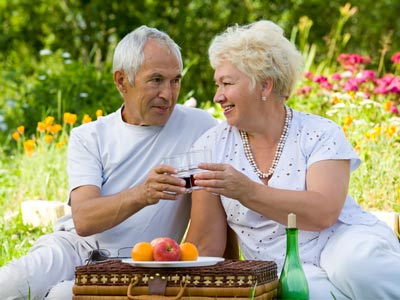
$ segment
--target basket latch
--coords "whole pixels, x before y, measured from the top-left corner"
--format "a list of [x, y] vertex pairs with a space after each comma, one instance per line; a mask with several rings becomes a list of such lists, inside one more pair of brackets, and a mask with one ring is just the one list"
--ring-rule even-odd
[[161, 275], [157, 273], [153, 276], [150, 276], [148, 284], [149, 288], [149, 294], [152, 295], [165, 295], [165, 293], [167, 285], [167, 279], [165, 276], [161, 276]]

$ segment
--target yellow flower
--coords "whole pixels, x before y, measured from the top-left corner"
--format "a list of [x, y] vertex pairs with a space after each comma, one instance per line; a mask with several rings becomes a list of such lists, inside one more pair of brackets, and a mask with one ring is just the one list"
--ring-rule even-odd
[[30, 157], [32, 156], [35, 148], [35, 141], [31, 139], [29, 139], [24, 142], [24, 147], [26, 154]]
[[381, 127], [377, 126], [379, 127], [374, 128], [371, 134], [370, 135], [372, 140], [375, 141], [376, 141], [377, 137], [380, 135], [381, 131]]
[[355, 146], [355, 150], [358, 154], [361, 150], [361, 146], [360, 145], [357, 145]]
[[385, 128], [385, 133], [388, 135], [386, 136], [392, 137], [396, 132], [396, 127], [395, 125], [391, 125]]
[[82, 120], [82, 123], [88, 123], [92, 121], [92, 119], [88, 114], [84, 114], [84, 116]]
[[18, 126], [17, 129], [18, 133], [22, 135], [23, 133], [24, 135], [24, 126], [22, 125], [20, 126]]
[[390, 109], [393, 103], [392, 101], [385, 101], [383, 105], [385, 111], [390, 111]]
[[98, 118], [102, 116], [103, 116], [103, 111], [100, 109], [99, 108], [96, 112], [96, 117]]
[[48, 134], [44, 137], [46, 143], [49, 144], [52, 142], [53, 138], [53, 136]]
[[353, 117], [349, 116], [346, 116], [344, 119], [344, 125], [347, 126], [351, 125], [353, 121]]
[[55, 134], [61, 130], [62, 130], [62, 126], [59, 124], [55, 124], [53, 125], [48, 127], [47, 129], [50, 133]]
[[365, 137], [368, 141], [371, 137], [371, 135], [368, 131], [365, 135]]
[[65, 123], [72, 125], [76, 123], [77, 119], [77, 115], [76, 114], [72, 114], [67, 112], [65, 113], [64, 114], [64, 118], [63, 118]]
[[50, 116], [47, 116], [44, 121], [45, 125], [46, 123], [46, 128], [52, 125], [54, 121], [54, 117]]
[[17, 131], [12, 134], [12, 138], [16, 141], [19, 141], [20, 139], [20, 135], [18, 131]]
[[348, 92], [349, 96], [353, 99], [351, 100], [355, 100], [356, 96], [355, 92], [353, 91], [350, 91]]
[[46, 125], [46, 124], [42, 122], [38, 122], [37, 126], [37, 130], [41, 132], [44, 132], [45, 131], [47, 126]]

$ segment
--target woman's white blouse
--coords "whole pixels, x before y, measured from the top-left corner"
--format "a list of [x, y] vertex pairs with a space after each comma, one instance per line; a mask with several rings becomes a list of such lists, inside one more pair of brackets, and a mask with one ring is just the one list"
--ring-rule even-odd
[[[275, 172], [267, 184], [274, 188], [305, 191], [306, 175], [307, 169], [314, 163], [322, 160], [345, 159], [350, 160], [352, 172], [360, 165], [361, 161], [346, 138], [340, 126], [328, 119], [319, 116], [293, 111], [293, 117], [286, 142]], [[286, 245], [286, 226], [271, 220], [256, 212], [242, 205], [239, 201], [221, 196], [221, 200], [227, 216], [227, 221], [230, 226], [237, 234], [243, 254], [246, 259], [271, 260], [277, 261], [279, 271], [284, 261]], [[212, 150], [212, 161], [228, 163], [246, 175], [254, 181], [262, 183], [246, 158], [239, 130], [224, 122], [207, 131], [195, 144], [193, 148], [208, 148]], [[338, 223], [342, 222], [348, 224], [373, 224], [377, 221], [376, 217], [365, 211], [348, 195], [337, 223], [329, 228], [319, 232], [309, 231], [300, 231], [298, 236], [300, 257], [304, 263], [310, 263], [319, 266], [319, 256], [326, 242], [334, 232]]]

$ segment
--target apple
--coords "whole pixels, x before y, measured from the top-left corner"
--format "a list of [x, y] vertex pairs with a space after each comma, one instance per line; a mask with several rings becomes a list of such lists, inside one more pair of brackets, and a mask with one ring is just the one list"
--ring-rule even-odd
[[157, 243], [163, 240], [163, 237], [157, 237], [159, 238], [155, 238], [150, 242], [153, 248], [154, 248]]
[[168, 237], [160, 237], [151, 241], [151, 245], [153, 246], [153, 257], [155, 261], [179, 261], [181, 257], [181, 252], [179, 244], [173, 239]]

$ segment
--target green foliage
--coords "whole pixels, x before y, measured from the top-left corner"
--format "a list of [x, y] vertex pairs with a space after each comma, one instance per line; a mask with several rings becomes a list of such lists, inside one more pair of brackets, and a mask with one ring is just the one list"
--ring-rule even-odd
[[[78, 113], [96, 103], [96, 108], [101, 108], [106, 112], [113, 110], [120, 102], [112, 81], [110, 66], [114, 47], [123, 36], [138, 26], [144, 24], [157, 27], [169, 33], [181, 47], [185, 65], [189, 67], [182, 84], [181, 103], [191, 94], [197, 99], [202, 107], [212, 100], [214, 89], [212, 78], [213, 73], [208, 63], [207, 50], [212, 38], [230, 25], [248, 23], [263, 18], [278, 22], [306, 56], [306, 70], [315, 61], [316, 66], [322, 63], [331, 68], [337, 55], [342, 52], [363, 54], [367, 51], [371, 57], [379, 57], [379, 72], [385, 72], [392, 49], [400, 49], [400, 20], [395, 12], [400, 11], [400, 2], [395, 0], [374, 1], [370, 0], [353, 0], [348, 11], [343, 8], [348, 1], [298, 0], [269, 1], [255, 0], [222, 0], [124, 1], [108, 1], [104, 0], [90, 1], [75, 0], [65, 1], [45, 0], [33, 2], [28, 0], [0, 1], [0, 28], [3, 33], [0, 37], [0, 108], [0, 115], [5, 115], [8, 128], [17, 126], [13, 120], [20, 120], [29, 128], [34, 127], [33, 119], [52, 113], [56, 109]], [[50, 49], [54, 54], [44, 57], [39, 55], [41, 49]], [[83, 99], [78, 95], [88, 93], [88, 97]], [[62, 53], [67, 53], [71, 58], [63, 58]], [[11, 119], [9, 110], [14, 111]], [[70, 59], [72, 64], [66, 64]]]
[[[15, 128], [20, 125], [25, 125], [28, 134], [35, 134], [38, 121], [49, 114], [61, 120], [64, 112], [78, 113], [85, 112], [90, 112], [98, 108], [107, 113], [113, 111], [121, 105], [122, 100], [114, 85], [110, 68], [96, 69], [92, 63], [85, 66], [73, 59], [68, 52], [60, 52], [42, 51], [43, 55], [36, 60], [22, 59], [18, 58], [17, 52], [12, 52], [6, 62], [0, 62], [1, 69], [0, 86], [0, 113], [4, 118], [8, 128]], [[18, 68], [11, 67], [18, 64]]]

